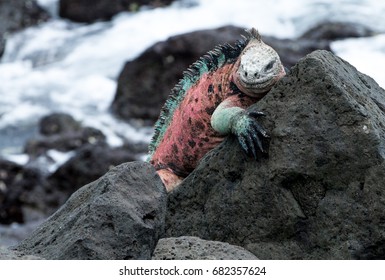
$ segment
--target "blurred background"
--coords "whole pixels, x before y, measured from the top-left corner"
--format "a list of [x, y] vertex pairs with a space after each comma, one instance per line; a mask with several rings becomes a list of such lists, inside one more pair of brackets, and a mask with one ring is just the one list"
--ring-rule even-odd
[[278, 51], [286, 67], [290, 68], [302, 57], [317, 49], [329, 50], [346, 60], [359, 70], [375, 79], [380, 86], [385, 87], [385, 2], [376, 0], [322, 0], [318, 1], [250, 0], [224, 1], [220, 0], [0, 0], [0, 245], [8, 246], [16, 243], [61, 205], [78, 188], [98, 178], [114, 166], [123, 162], [145, 159], [154, 123], [167, 96], [186, 68], [203, 54], [218, 44], [238, 41], [246, 28], [256, 27], [265, 41]]

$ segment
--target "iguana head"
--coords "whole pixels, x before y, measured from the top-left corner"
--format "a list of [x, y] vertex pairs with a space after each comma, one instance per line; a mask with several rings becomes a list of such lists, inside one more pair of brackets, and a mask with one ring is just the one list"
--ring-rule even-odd
[[241, 91], [250, 96], [262, 98], [272, 87], [277, 81], [285, 75], [285, 70], [276, 51], [262, 41], [261, 37], [256, 29], [253, 28], [248, 31], [250, 38], [248, 43], [240, 55], [236, 63], [237, 70], [233, 76], [233, 81]]

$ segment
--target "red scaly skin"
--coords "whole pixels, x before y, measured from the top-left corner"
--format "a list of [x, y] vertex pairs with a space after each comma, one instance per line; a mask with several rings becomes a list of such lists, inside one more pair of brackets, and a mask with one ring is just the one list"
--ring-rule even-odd
[[174, 184], [178, 183], [185, 177], [195, 169], [199, 160], [209, 151], [223, 141], [224, 136], [219, 133], [212, 128], [210, 122], [212, 114], [221, 102], [226, 101], [227, 106], [246, 108], [260, 99], [258, 98], [250, 97], [238, 91], [234, 92], [230, 85], [233, 81], [233, 75], [235, 64], [227, 64], [213, 73], [207, 73], [202, 76], [198, 83], [193, 86], [189, 91], [189, 93], [175, 111], [170, 125], [163, 138], [152, 157], [150, 162], [155, 166], [168, 189], [172, 188]]

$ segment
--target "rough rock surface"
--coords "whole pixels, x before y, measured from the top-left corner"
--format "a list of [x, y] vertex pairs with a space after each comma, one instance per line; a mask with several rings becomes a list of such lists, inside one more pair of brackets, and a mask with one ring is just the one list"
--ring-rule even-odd
[[41, 260], [42, 258], [36, 256], [30, 255], [25, 255], [21, 253], [17, 252], [14, 251], [1, 246], [0, 244], [0, 260]]
[[187, 236], [181, 237], [160, 239], [155, 249], [152, 259], [155, 260], [248, 260], [257, 259], [255, 256], [243, 248], [238, 246], [231, 245], [227, 243], [215, 241], [204, 240], [197, 237]]
[[62, 207], [26, 239], [13, 249], [22, 254], [33, 255], [48, 259], [150, 259], [159, 238], [163, 233], [166, 207], [166, 193], [164, 187], [152, 166], [145, 163], [135, 162], [133, 163], [123, 164], [113, 169], [100, 179], [83, 187], [73, 194], [66, 204]]
[[59, 5], [59, 14], [61, 17], [69, 19], [73, 21], [90, 23], [94, 22], [98, 20], [108, 20], [120, 12], [129, 11], [135, 12], [142, 6], [149, 6], [156, 7], [168, 5], [174, 1], [174, 0], [103, 0], [60, 0]]
[[[232, 43], [240, 39], [240, 35], [244, 33], [244, 28], [232, 26], [226, 26], [217, 29], [203, 30], [174, 36], [163, 42], [159, 42], [154, 45], [142, 53], [139, 57], [132, 61], [127, 62], [122, 71], [119, 77], [117, 91], [111, 107], [113, 112], [121, 118], [129, 120], [133, 118], [145, 119], [154, 121], [158, 118], [160, 110], [175, 84], [182, 78], [182, 74], [188, 67], [191, 64], [208, 51], [212, 49], [217, 45], [225, 43]], [[317, 49], [323, 49], [330, 50], [329, 42], [303, 39], [289, 40], [280, 40], [273, 37], [263, 36], [263, 40], [268, 44], [274, 47], [280, 55], [283, 63], [286, 67], [291, 67], [303, 56]]]
[[316, 51], [301, 60], [272, 90], [267, 96], [252, 108], [266, 113], [267, 117], [261, 120], [262, 125], [270, 132], [271, 138], [268, 156], [255, 161], [245, 156], [234, 139], [230, 138], [206, 156], [194, 172], [190, 174], [180, 186], [169, 195], [166, 222], [166, 237], [191, 235], [210, 240], [216, 240], [242, 246], [261, 259], [385, 259], [385, 191], [383, 182], [385, 177], [385, 92], [373, 79], [359, 72], [351, 65], [327, 51]]

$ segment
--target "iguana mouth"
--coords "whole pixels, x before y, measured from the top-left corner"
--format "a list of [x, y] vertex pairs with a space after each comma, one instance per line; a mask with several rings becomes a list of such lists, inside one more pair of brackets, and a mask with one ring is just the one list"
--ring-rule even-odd
[[244, 88], [254, 92], [259, 92], [268, 90], [275, 84], [277, 80], [276, 77], [278, 76], [272, 76], [274, 77], [268, 76], [270, 77], [266, 77], [253, 81], [254, 82], [247, 81], [247, 82], [241, 79], [240, 78], [240, 82]]

